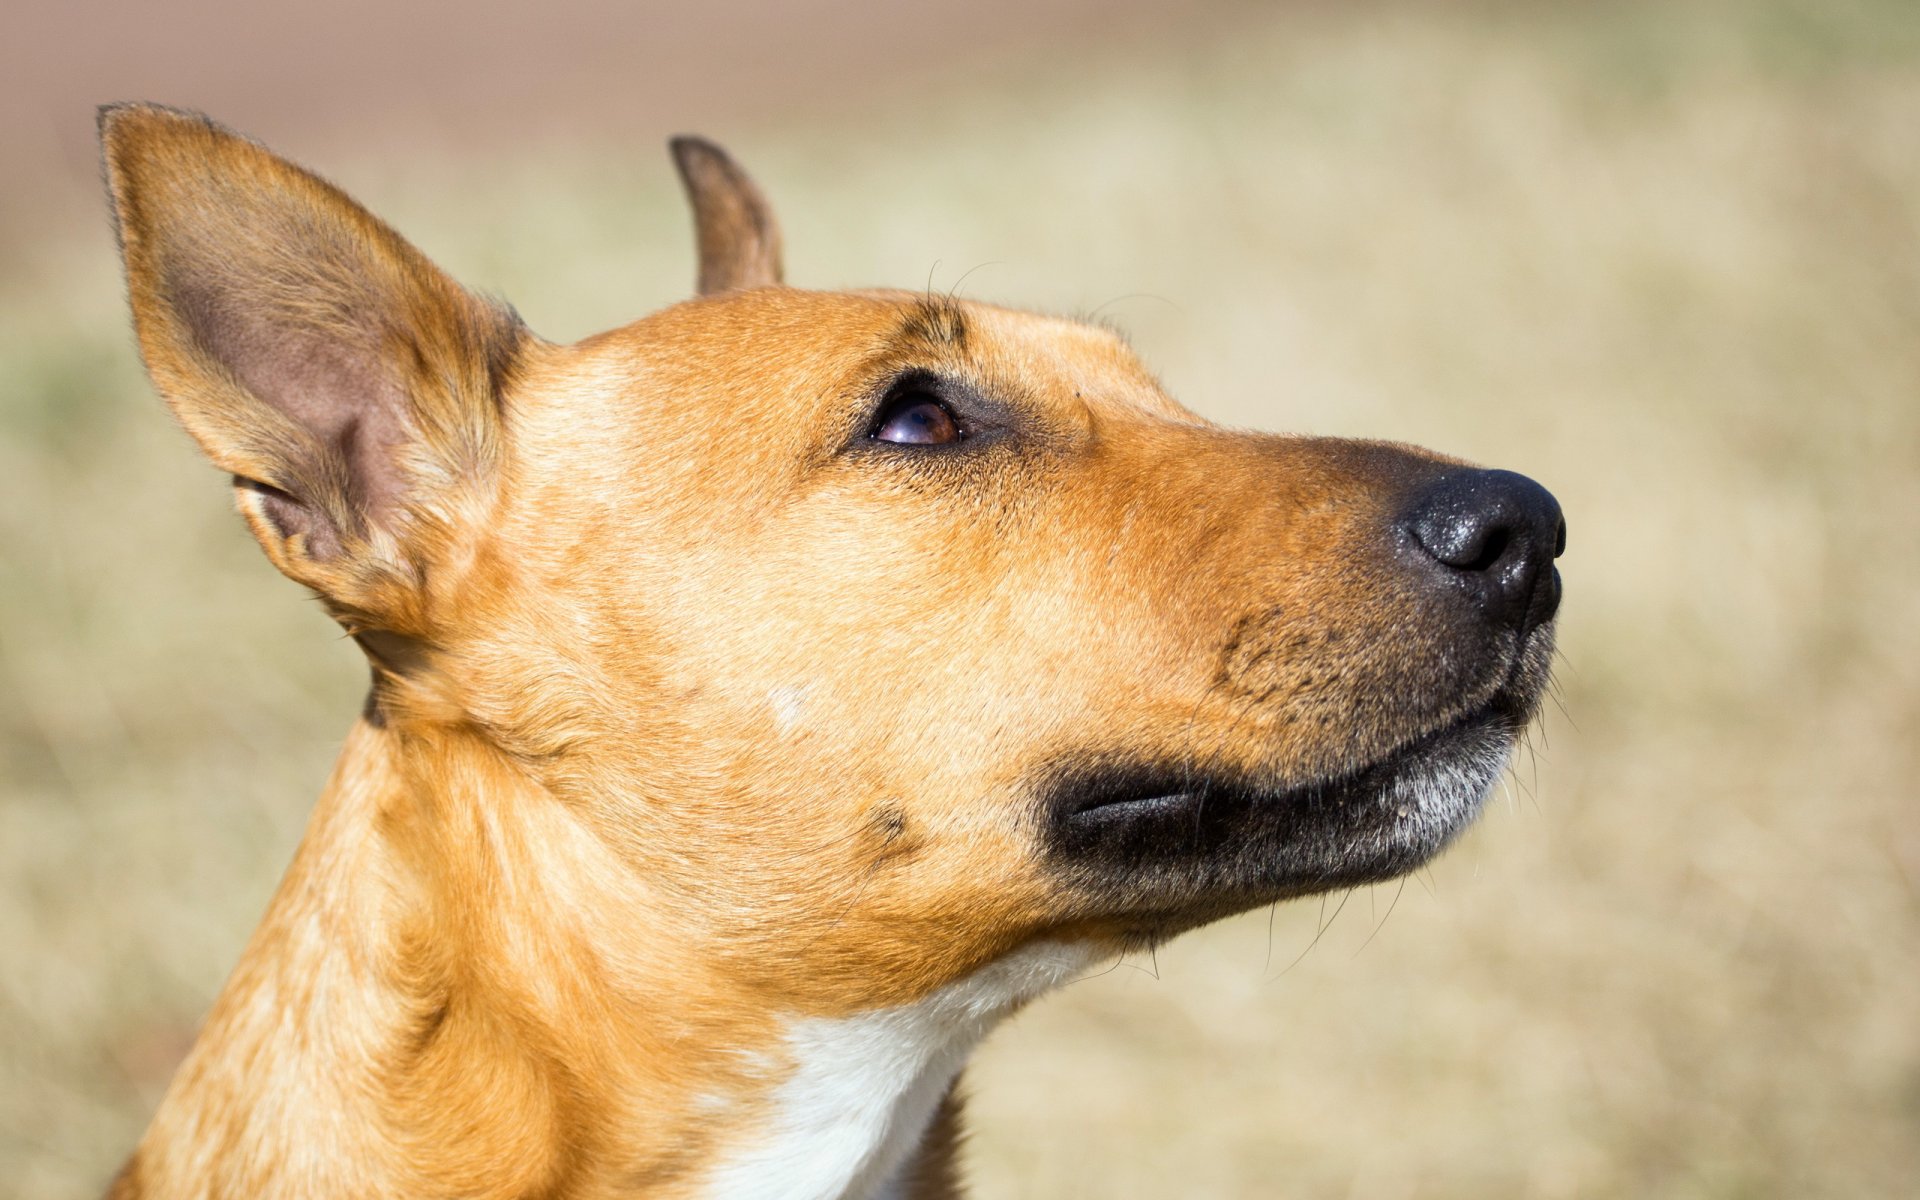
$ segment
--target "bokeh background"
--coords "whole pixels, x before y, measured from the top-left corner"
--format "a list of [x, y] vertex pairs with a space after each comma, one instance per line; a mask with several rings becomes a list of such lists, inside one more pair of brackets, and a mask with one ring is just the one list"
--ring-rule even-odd
[[1533, 474], [1559, 493], [1571, 521], [1559, 699], [1476, 832], [1414, 881], [1249, 914], [1064, 990], [996, 1033], [972, 1070], [972, 1172], [981, 1197], [1895, 1197], [1920, 1187], [1920, 7], [1906, 0], [1186, 4], [1074, 0], [796, 4], [557, 0], [539, 9], [346, 1], [283, 11], [225, 0], [135, 6], [25, 0], [0, 14], [0, 1167], [0, 1195], [87, 1195], [129, 1149], [287, 860], [364, 684], [356, 652], [258, 553], [138, 372], [92, 162], [91, 105], [129, 97], [203, 108], [336, 178], [468, 283], [506, 294], [547, 337], [584, 336], [687, 294], [691, 238], [662, 139], [689, 128], [727, 141], [777, 200], [797, 283], [926, 286], [1120, 322], [1176, 395], [1211, 416], [1256, 427], [1410, 439]]

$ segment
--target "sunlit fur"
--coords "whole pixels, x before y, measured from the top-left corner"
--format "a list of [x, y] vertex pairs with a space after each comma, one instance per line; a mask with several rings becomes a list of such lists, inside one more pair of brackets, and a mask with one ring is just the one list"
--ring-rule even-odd
[[[1142, 910], [1123, 893], [1051, 862], [1041, 785], [1063, 762], [1145, 762], [1296, 785], [1355, 771], [1505, 696], [1524, 722], [1548, 638], [1470, 641], [1464, 618], [1411, 582], [1386, 531], [1405, 494], [1444, 461], [1404, 447], [1247, 434], [1215, 427], [1170, 400], [1116, 336], [1077, 322], [900, 292], [826, 293], [728, 285], [779, 277], [770, 214], [740, 263], [702, 242], [709, 294], [572, 346], [541, 341], [503, 308], [470, 296], [338, 191], [201, 118], [137, 105], [108, 111], [103, 135], [141, 349], [157, 387], [212, 460], [235, 478], [240, 509], [276, 566], [314, 590], [368, 651], [376, 684], [288, 875], [115, 1195], [694, 1196], [769, 1144], [808, 1047], [911, 1011], [1037, 943], [1099, 957], [1140, 934]], [[887, 382], [910, 370], [936, 372], [990, 398], [999, 424], [950, 453], [879, 446], [864, 435]], [[947, 1098], [914, 1160], [866, 1185], [949, 1196], [957, 1103]], [[1405, 780], [1432, 851], [1471, 816], [1479, 796], [1436, 775]], [[1166, 932], [1278, 894], [1242, 888], [1158, 897], [1152, 928]], [[1031, 993], [1010, 983], [995, 1017]]]

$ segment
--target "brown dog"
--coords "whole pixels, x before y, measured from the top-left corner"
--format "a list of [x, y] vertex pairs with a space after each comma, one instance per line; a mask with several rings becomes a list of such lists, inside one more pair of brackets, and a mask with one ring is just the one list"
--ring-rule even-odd
[[276, 567], [314, 590], [368, 653], [375, 683], [287, 878], [113, 1195], [135, 1196], [570, 1197], [598, 1196], [933, 1197], [954, 1195], [955, 1080], [970, 1049], [1001, 1016], [1097, 961], [1258, 904], [1391, 877], [1428, 860], [1471, 820], [1542, 691], [1559, 591], [1560, 512], [1537, 484], [1393, 445], [1227, 432], [1174, 404], [1115, 336], [1085, 323], [900, 292], [811, 293], [782, 286], [776, 226], [758, 192], [718, 148], [689, 138], [673, 144], [699, 226], [701, 297], [570, 347], [541, 341], [506, 308], [471, 295], [332, 186], [198, 116], [135, 104], [102, 111], [106, 163], [140, 344], [156, 388], [234, 486], [238, 507]]

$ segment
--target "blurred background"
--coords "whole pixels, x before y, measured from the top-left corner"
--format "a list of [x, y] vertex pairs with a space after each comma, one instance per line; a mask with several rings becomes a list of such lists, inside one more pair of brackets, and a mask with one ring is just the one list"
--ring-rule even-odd
[[973, 1068], [971, 1169], [980, 1197], [1894, 1197], [1920, 1188], [1920, 10], [1909, 0], [1153, 4], [1140, 0], [709, 2], [271, 6], [216, 0], [114, 5], [24, 0], [0, 14], [0, 1172], [0, 1195], [88, 1195], [127, 1153], [285, 865], [364, 686], [358, 654], [260, 555], [138, 371], [93, 161], [92, 105], [133, 97], [204, 109], [335, 178], [469, 284], [509, 296], [538, 332], [570, 340], [689, 294], [692, 238], [662, 140], [693, 129], [727, 142], [777, 201], [797, 284], [923, 286], [1119, 322], [1176, 396], [1217, 419], [1264, 428], [1406, 439], [1532, 474], [1559, 493], [1571, 524], [1557, 707], [1474, 833], [1414, 880], [1229, 921], [1042, 1001], [993, 1037]]

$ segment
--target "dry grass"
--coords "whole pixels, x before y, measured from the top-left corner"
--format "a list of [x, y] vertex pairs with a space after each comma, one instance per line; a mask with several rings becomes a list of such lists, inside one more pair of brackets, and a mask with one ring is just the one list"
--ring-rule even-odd
[[[1510, 791], [1466, 843], [1415, 882], [1232, 921], [1045, 1001], [994, 1038], [972, 1073], [978, 1191], [995, 1197], [1895, 1196], [1920, 1180], [1920, 224], [1920, 13], [1900, 1], [1700, 3], [1393, 7], [1255, 17], [1229, 42], [1102, 63], [1023, 63], [929, 86], [924, 106], [824, 128], [765, 127], [738, 147], [784, 205], [798, 281], [907, 283], [966, 280], [967, 293], [1117, 317], [1182, 398], [1233, 422], [1417, 440], [1536, 474], [1570, 512], [1562, 697]], [[71, 1195], [101, 1181], [136, 1135], [181, 1043], [232, 961], [286, 858], [362, 685], [354, 653], [261, 561], [136, 373], [104, 237], [50, 250], [0, 300], [0, 1029], [0, 1159], [20, 1197]], [[467, 279], [509, 293], [543, 333], [572, 336], [678, 296], [689, 278], [687, 235], [662, 155], [346, 168], [337, 174]]]

